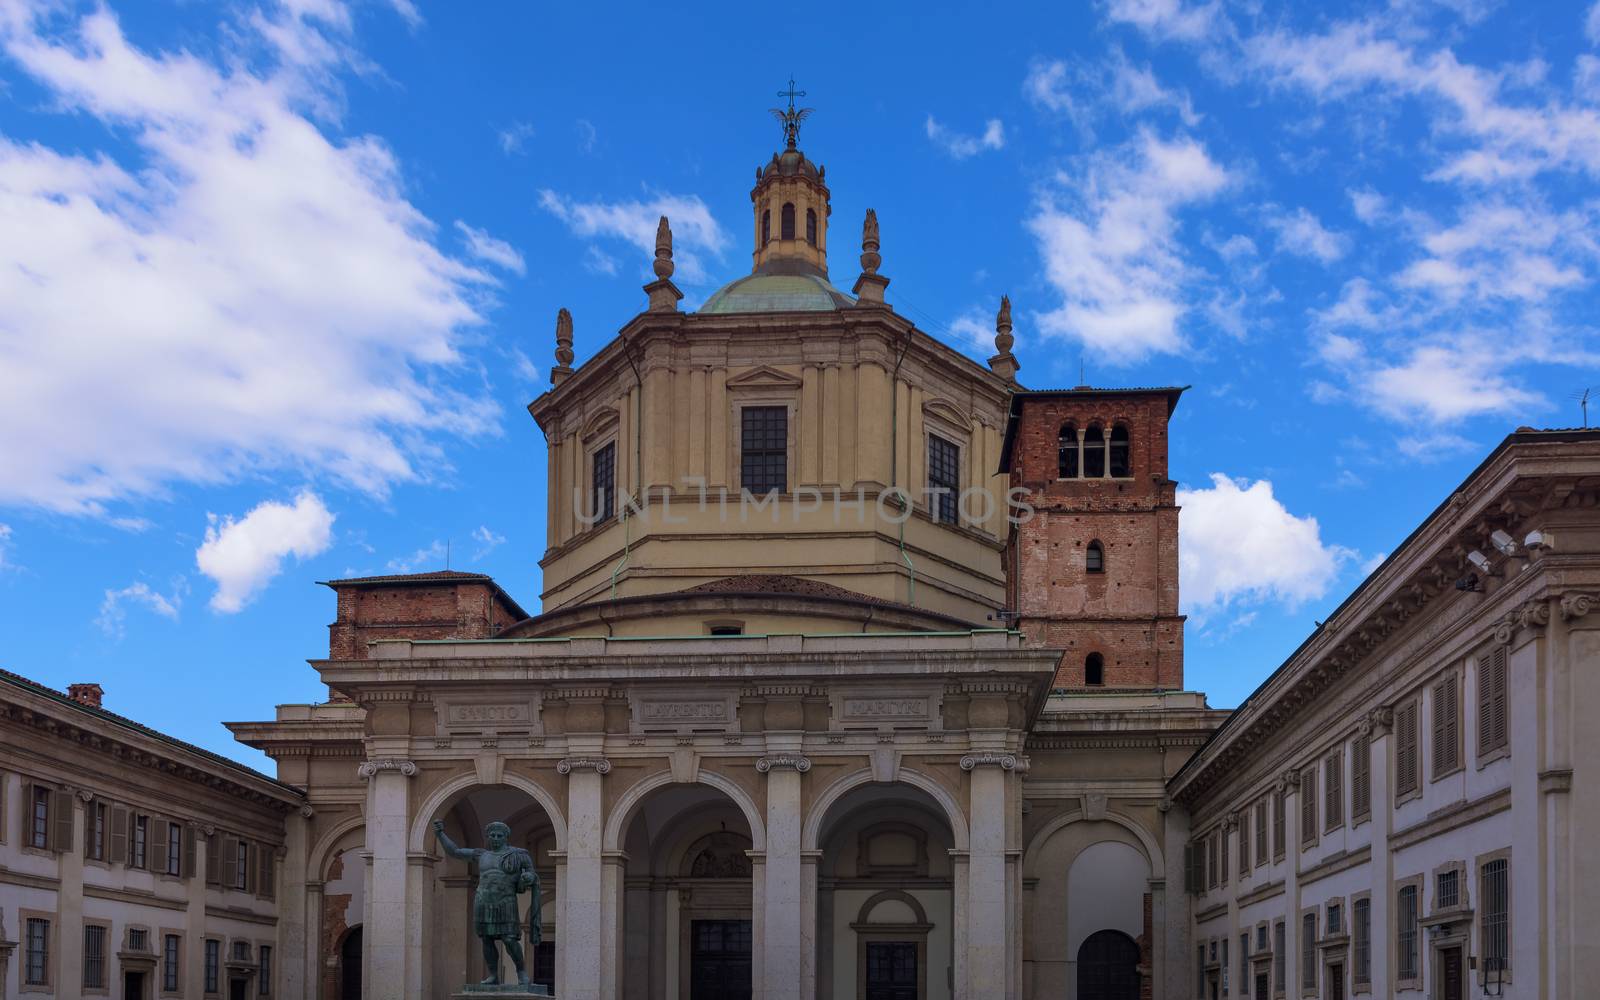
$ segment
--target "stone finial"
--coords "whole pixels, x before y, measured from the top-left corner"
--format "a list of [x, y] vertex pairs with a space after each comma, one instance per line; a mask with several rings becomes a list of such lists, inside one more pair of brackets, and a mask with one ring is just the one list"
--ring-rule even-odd
[[558, 385], [573, 373], [572, 362], [574, 358], [573, 345], [573, 324], [570, 312], [564, 307], [558, 311], [556, 326], [556, 346], [555, 356], [557, 363], [551, 370], [551, 381], [553, 386]]
[[865, 307], [886, 307], [883, 293], [890, 280], [876, 273], [881, 263], [878, 221], [874, 210], [870, 208], [866, 212], [863, 225], [861, 264], [862, 272], [853, 289], [858, 299], [857, 305]]
[[684, 296], [670, 280], [675, 268], [672, 258], [672, 235], [668, 218], [663, 215], [658, 221], [653, 268], [657, 280], [643, 287], [649, 297], [647, 309], [651, 312], [677, 311], [677, 303]]
[[654, 271], [658, 278], [665, 280], [671, 277], [675, 269], [672, 259], [673, 252], [671, 231], [668, 218], [663, 215], [659, 219], [656, 237]]
[[1011, 351], [1014, 341], [1012, 334], [1011, 305], [1008, 296], [1003, 295], [996, 319], [996, 330], [995, 343], [997, 354], [989, 360], [990, 369], [1013, 385], [1016, 381], [1016, 373], [1021, 367]]

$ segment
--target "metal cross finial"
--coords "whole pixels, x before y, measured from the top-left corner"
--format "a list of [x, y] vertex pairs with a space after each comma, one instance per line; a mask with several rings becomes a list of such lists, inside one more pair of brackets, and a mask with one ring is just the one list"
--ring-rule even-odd
[[793, 112], [795, 104], [794, 98], [807, 96], [806, 92], [802, 90], [797, 91], [795, 88], [795, 79], [791, 76], [788, 85], [788, 90], [778, 92], [777, 96], [789, 98], [789, 110]]
[[778, 92], [778, 96], [788, 98], [788, 109], [778, 108], [770, 109], [771, 113], [782, 123], [787, 147], [791, 149], [796, 147], [799, 124], [814, 111], [810, 108], [795, 108], [795, 98], [807, 96], [805, 91], [796, 89], [792, 75], [787, 90]]

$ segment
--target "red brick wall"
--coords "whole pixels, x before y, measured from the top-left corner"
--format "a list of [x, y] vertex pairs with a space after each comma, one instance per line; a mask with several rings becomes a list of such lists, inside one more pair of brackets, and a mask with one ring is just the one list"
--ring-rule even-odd
[[[1012, 485], [1026, 490], [1025, 501], [1034, 510], [1031, 518], [1013, 529], [1007, 561], [1012, 571], [1011, 606], [1018, 612], [1017, 626], [1032, 643], [1065, 649], [1056, 681], [1058, 688], [1084, 687], [1084, 664], [1090, 652], [1102, 654], [1105, 688], [1182, 688], [1183, 630], [1178, 610], [1178, 510], [1175, 504], [1175, 484], [1167, 476], [1168, 399], [1163, 392], [1145, 395], [1094, 397], [1023, 397], [1012, 461]], [[1131, 478], [1059, 480], [1057, 453], [1060, 428], [1069, 421], [1084, 429], [1091, 423], [1126, 425], [1130, 438]], [[1093, 575], [1085, 569], [1085, 554], [1091, 541], [1101, 542], [1105, 571]]]
[[423, 585], [411, 584], [333, 584], [337, 594], [337, 618], [330, 626], [330, 659], [367, 659], [369, 642], [384, 639], [488, 639], [518, 619], [514, 611], [501, 599], [493, 585], [481, 579]]

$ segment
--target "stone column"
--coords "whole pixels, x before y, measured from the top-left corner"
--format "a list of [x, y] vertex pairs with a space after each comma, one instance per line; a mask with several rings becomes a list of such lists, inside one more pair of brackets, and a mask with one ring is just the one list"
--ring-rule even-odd
[[815, 912], [815, 868], [811, 867], [812, 885], [809, 893], [804, 890], [801, 833], [803, 825], [802, 775], [812, 767], [809, 759], [798, 753], [799, 735], [794, 735], [792, 750], [773, 753], [773, 733], [768, 738], [769, 753], [756, 762], [757, 769], [767, 774], [766, 844], [762, 901], [762, 940], [761, 985], [757, 992], [767, 1000], [808, 1000], [813, 994], [805, 990], [806, 968], [813, 965], [808, 956], [814, 956]]
[[[297, 973], [303, 978], [300, 993], [291, 993], [285, 989], [289, 996], [303, 996], [308, 1000], [321, 1000], [321, 991], [324, 975], [324, 965], [321, 944], [323, 932], [322, 921], [324, 905], [324, 882], [319, 879], [307, 880], [304, 887], [304, 915], [305, 937], [301, 954], [302, 967]], [[197, 842], [197, 850], [202, 847]]]
[[414, 942], [408, 927], [415, 914], [416, 902], [408, 900], [411, 878], [407, 837], [410, 824], [409, 780], [416, 772], [416, 765], [408, 759], [384, 758], [367, 760], [357, 772], [368, 780], [365, 826], [365, 853], [370, 856], [366, 922], [363, 928], [364, 964], [363, 987], [369, 996], [400, 1000], [418, 1000], [420, 984], [408, 982], [408, 952]]
[[[611, 770], [610, 761], [599, 755], [600, 741], [595, 741], [591, 755], [569, 757], [558, 762], [557, 771], [568, 777], [568, 833], [563, 870], [559, 874], [557, 950], [562, 957], [562, 978], [556, 992], [564, 1000], [615, 1000], [618, 982], [615, 964], [606, 960], [615, 957], [617, 915], [614, 906], [605, 905], [606, 873], [602, 855], [603, 839], [603, 776]], [[568, 748], [577, 753], [578, 740], [571, 740]]]
[[1007, 862], [1008, 780], [1017, 763], [1014, 755], [1001, 752], [975, 752], [962, 757], [960, 767], [969, 773], [970, 811], [967, 891], [966, 992], [958, 990], [957, 997], [1015, 997], [1015, 984], [1010, 979], [1012, 927]]
[[1360, 725], [1369, 737], [1369, 770], [1371, 841], [1369, 918], [1370, 922], [1370, 973], [1374, 991], [1380, 996], [1387, 990], [1392, 966], [1393, 918], [1395, 899], [1393, 884], [1393, 857], [1388, 843], [1393, 824], [1393, 785], [1389, 766], [1392, 724], [1392, 710], [1385, 708], [1372, 711]]

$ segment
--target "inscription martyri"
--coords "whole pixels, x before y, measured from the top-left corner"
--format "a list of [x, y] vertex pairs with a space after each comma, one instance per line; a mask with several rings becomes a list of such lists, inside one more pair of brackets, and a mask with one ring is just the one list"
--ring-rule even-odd
[[847, 698], [844, 703], [844, 715], [853, 718], [925, 718], [929, 715], [928, 698], [883, 698]]

